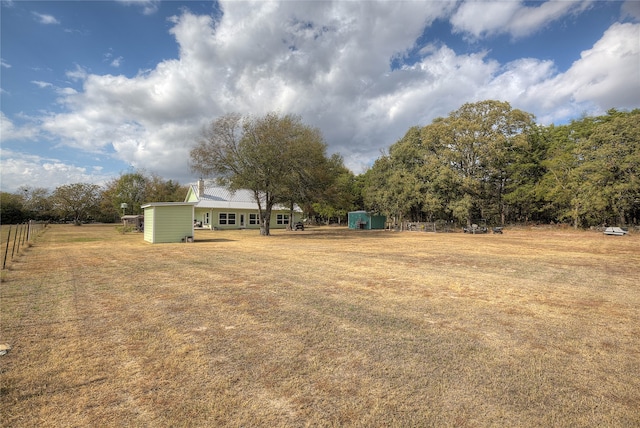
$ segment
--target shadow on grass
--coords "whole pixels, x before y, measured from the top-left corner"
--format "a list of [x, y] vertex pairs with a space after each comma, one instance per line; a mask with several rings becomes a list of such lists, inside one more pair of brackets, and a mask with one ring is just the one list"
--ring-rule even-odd
[[278, 234], [277, 237], [298, 237], [304, 239], [333, 239], [337, 240], [354, 239], [379, 238], [381, 234], [387, 234], [392, 235], [391, 233], [385, 230], [357, 230], [342, 228], [333, 230], [331, 229], [313, 229], [302, 231], [289, 231], [285, 234]]
[[194, 240], [194, 243], [202, 243], [221, 242], [235, 242], [237, 241], [232, 239], [218, 238], [214, 238], [206, 239], [208, 238], [202, 239], [203, 238], [198, 238]]

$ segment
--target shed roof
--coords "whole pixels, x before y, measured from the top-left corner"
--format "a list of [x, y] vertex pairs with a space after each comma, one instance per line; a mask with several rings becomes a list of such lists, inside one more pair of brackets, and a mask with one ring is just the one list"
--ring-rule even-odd
[[157, 207], [164, 206], [193, 206], [196, 204], [193, 202], [154, 202], [152, 203], [148, 203], [141, 206], [141, 208]]

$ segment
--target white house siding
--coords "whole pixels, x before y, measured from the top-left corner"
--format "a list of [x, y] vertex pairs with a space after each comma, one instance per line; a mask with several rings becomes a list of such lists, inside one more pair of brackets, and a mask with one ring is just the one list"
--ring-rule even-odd
[[[230, 208], [195, 208], [195, 220], [205, 228], [224, 229], [237, 229], [241, 228], [252, 229], [259, 229], [261, 225], [259, 223], [251, 224], [251, 215], [255, 215], [256, 221], [258, 218], [258, 210], [246, 210]], [[278, 215], [287, 216], [283, 218], [288, 218], [292, 213], [288, 210], [273, 210], [270, 221], [270, 229], [287, 228], [288, 221], [282, 224], [278, 224]], [[229, 214], [235, 215], [235, 224], [221, 224], [220, 217], [220, 213]], [[301, 212], [293, 212], [293, 222], [301, 221]], [[206, 223], [206, 215], [209, 214], [209, 224]], [[241, 224], [241, 220], [244, 215], [244, 224]]]
[[[200, 180], [199, 182], [190, 186], [184, 202], [195, 204], [195, 220], [205, 228], [216, 229], [238, 229], [242, 228], [259, 229], [261, 224], [251, 224], [250, 219], [251, 214], [258, 215], [258, 207], [253, 192], [245, 189], [232, 192], [223, 187], [216, 186], [215, 182]], [[275, 205], [272, 210], [270, 225], [271, 229], [286, 228], [288, 223], [278, 224], [278, 215], [291, 216], [291, 210], [287, 207], [280, 205]], [[220, 213], [235, 215], [235, 224], [221, 224]], [[302, 214], [300, 208], [295, 206], [293, 216], [293, 222], [300, 221]], [[205, 221], [208, 213], [210, 222]], [[242, 223], [242, 216], [244, 216], [244, 223]]]
[[153, 227], [154, 221], [154, 208], [144, 209], [144, 225], [145, 223], [144, 232], [144, 240], [152, 243], [154, 242], [153, 235], [155, 227]]
[[198, 202], [198, 199], [197, 194], [191, 191], [189, 191], [186, 198], [185, 202]]

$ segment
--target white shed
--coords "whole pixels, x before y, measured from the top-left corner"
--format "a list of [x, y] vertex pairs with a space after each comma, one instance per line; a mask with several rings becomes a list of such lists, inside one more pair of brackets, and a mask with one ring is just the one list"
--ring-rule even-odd
[[144, 240], [151, 243], [161, 243], [186, 242], [193, 240], [194, 230], [194, 203], [177, 203], [159, 202], [147, 204], [142, 206], [144, 210]]

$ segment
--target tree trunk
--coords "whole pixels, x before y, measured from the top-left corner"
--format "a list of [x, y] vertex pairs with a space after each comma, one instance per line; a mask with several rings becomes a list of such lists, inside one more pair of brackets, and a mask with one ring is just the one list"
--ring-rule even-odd
[[293, 230], [294, 218], [294, 204], [295, 203], [291, 202], [290, 207], [290, 212], [288, 226], [287, 225], [288, 230]]
[[260, 232], [262, 236], [270, 236], [270, 220], [272, 208], [272, 206], [268, 205], [265, 209], [264, 215], [262, 217], [262, 226]]

